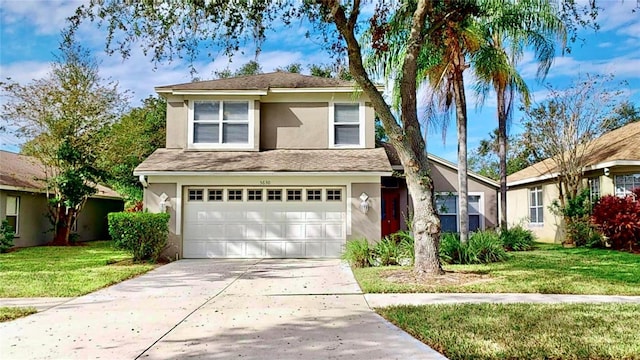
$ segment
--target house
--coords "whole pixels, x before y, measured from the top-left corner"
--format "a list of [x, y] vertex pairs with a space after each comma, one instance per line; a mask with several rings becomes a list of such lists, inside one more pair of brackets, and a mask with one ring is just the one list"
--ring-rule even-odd
[[[52, 226], [48, 216], [48, 209], [47, 198], [43, 180], [46, 176], [42, 165], [35, 158], [6, 151], [0, 151], [0, 219], [6, 219], [16, 232], [14, 246], [23, 247], [42, 245], [52, 240]], [[73, 231], [79, 235], [80, 241], [108, 239], [107, 214], [111, 212], [123, 210], [123, 202], [121, 197], [111, 189], [99, 185], [97, 193], [88, 200], [79, 216]]]
[[[635, 122], [604, 134], [593, 142], [588, 153], [585, 158], [585, 165], [583, 169], [585, 184], [591, 190], [591, 197], [595, 199], [605, 195], [612, 195], [623, 196], [630, 193], [632, 189], [640, 187], [640, 122]], [[549, 207], [553, 201], [559, 199], [559, 194], [556, 183], [558, 174], [555, 162], [551, 159], [546, 159], [507, 177], [508, 190], [507, 203], [508, 213], [507, 220], [509, 224], [520, 223], [532, 230], [541, 241], [550, 242], [563, 242], [563, 235], [561, 218], [553, 214]]]
[[[158, 149], [133, 171], [145, 186], [143, 206], [151, 212], [166, 211], [170, 213], [170, 256], [188, 258], [339, 257], [347, 239], [366, 238], [373, 242], [403, 226], [402, 210], [407, 208], [406, 185], [392, 175], [393, 169], [384, 147], [376, 147], [375, 138], [374, 111], [368, 99], [352, 82], [281, 72], [157, 87], [156, 91], [167, 100], [167, 127], [166, 148]], [[482, 223], [493, 227], [495, 218]], [[392, 227], [387, 225], [391, 216], [395, 221]]]

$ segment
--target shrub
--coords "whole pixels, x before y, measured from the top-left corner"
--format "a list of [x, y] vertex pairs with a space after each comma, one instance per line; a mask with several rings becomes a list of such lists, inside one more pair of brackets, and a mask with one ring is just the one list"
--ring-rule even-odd
[[595, 225], [591, 223], [588, 217], [574, 219], [573, 220], [565, 224], [566, 232], [571, 235], [572, 240], [576, 246], [599, 247], [603, 245], [602, 237]]
[[412, 234], [408, 231], [403, 230], [391, 235], [397, 241], [399, 249], [399, 256], [398, 263], [401, 265], [413, 265], [415, 261], [415, 253], [414, 238]]
[[640, 188], [636, 188], [632, 194], [628, 195], [623, 198], [615, 196], [608, 195], [601, 198], [594, 207], [591, 219], [608, 239], [613, 249], [633, 248], [634, 244], [640, 247]]
[[342, 259], [348, 261], [352, 266], [357, 267], [367, 267], [371, 265], [371, 250], [368, 243], [367, 239], [362, 239], [347, 241], [345, 251], [342, 255]]
[[502, 242], [505, 249], [509, 251], [527, 251], [532, 249], [535, 237], [532, 231], [528, 229], [524, 229], [521, 225], [516, 225], [506, 230], [500, 231], [500, 238]]
[[0, 225], [0, 253], [4, 253], [14, 246], [14, 242], [15, 234], [14, 230], [9, 224], [7, 220], [3, 220]]
[[371, 250], [371, 254], [373, 262], [377, 265], [383, 266], [398, 265], [400, 256], [399, 245], [392, 237], [385, 237], [375, 244], [374, 248]]
[[139, 261], [146, 260], [157, 261], [162, 251], [166, 247], [169, 231], [168, 223], [170, 214], [162, 213], [121, 212], [108, 214], [109, 233], [114, 241], [116, 247], [129, 251], [132, 255], [134, 261]]
[[480, 264], [503, 261], [507, 259], [508, 255], [504, 249], [502, 242], [498, 234], [493, 231], [479, 231], [472, 234], [467, 243], [461, 243], [457, 234], [444, 234], [440, 246], [440, 258], [443, 263], [454, 264]]

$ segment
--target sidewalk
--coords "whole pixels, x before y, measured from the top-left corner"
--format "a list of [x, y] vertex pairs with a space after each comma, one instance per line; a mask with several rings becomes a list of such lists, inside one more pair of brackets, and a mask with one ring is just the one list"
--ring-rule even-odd
[[74, 299], [75, 298], [69, 297], [52, 298], [50, 297], [44, 297], [42, 298], [0, 298], [0, 307], [33, 307], [40, 311], [44, 311]]
[[365, 298], [371, 308], [392, 306], [395, 305], [418, 305], [441, 304], [468, 303], [539, 303], [543, 304], [562, 303], [636, 303], [640, 304], [640, 296], [600, 295], [575, 295], [553, 294], [525, 293], [416, 293], [412, 293], [400, 294], [395, 293], [391, 294], [365, 294]]

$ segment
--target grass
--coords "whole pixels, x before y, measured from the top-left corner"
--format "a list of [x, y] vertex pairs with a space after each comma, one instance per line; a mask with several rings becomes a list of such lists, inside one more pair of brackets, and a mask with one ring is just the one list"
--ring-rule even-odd
[[132, 257], [126, 252], [114, 249], [111, 242], [105, 241], [87, 243], [83, 246], [59, 247], [46, 246], [40, 247], [24, 248], [10, 253], [0, 254], [0, 297], [73, 297], [83, 295], [144, 273], [154, 268], [152, 264], [134, 264], [126, 260]]
[[30, 307], [26, 308], [22, 307], [0, 307], [0, 322], [4, 322], [13, 320], [22, 317], [30, 315], [37, 312], [36, 308]]
[[401, 306], [376, 309], [381, 315], [452, 360], [459, 359], [640, 359], [640, 323], [638, 319], [640, 304], [458, 304], [453, 305]]
[[481, 265], [450, 265], [444, 266], [445, 271], [461, 274], [484, 274], [485, 280], [455, 284], [430, 284], [426, 282], [413, 281], [395, 282], [385, 278], [387, 273], [400, 270], [411, 271], [411, 267], [384, 267], [353, 269], [355, 276], [364, 292], [371, 293], [449, 292], [530, 293], [640, 295], [640, 255], [603, 249], [575, 248], [568, 249], [558, 245], [538, 244], [536, 250], [525, 252], [510, 252], [510, 259], [504, 262]]

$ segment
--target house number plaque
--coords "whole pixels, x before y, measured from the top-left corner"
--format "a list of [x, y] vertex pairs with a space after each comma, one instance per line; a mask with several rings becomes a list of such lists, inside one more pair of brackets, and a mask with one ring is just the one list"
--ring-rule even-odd
[[269, 180], [260, 180], [260, 185], [270, 185], [271, 183], [271, 181]]

